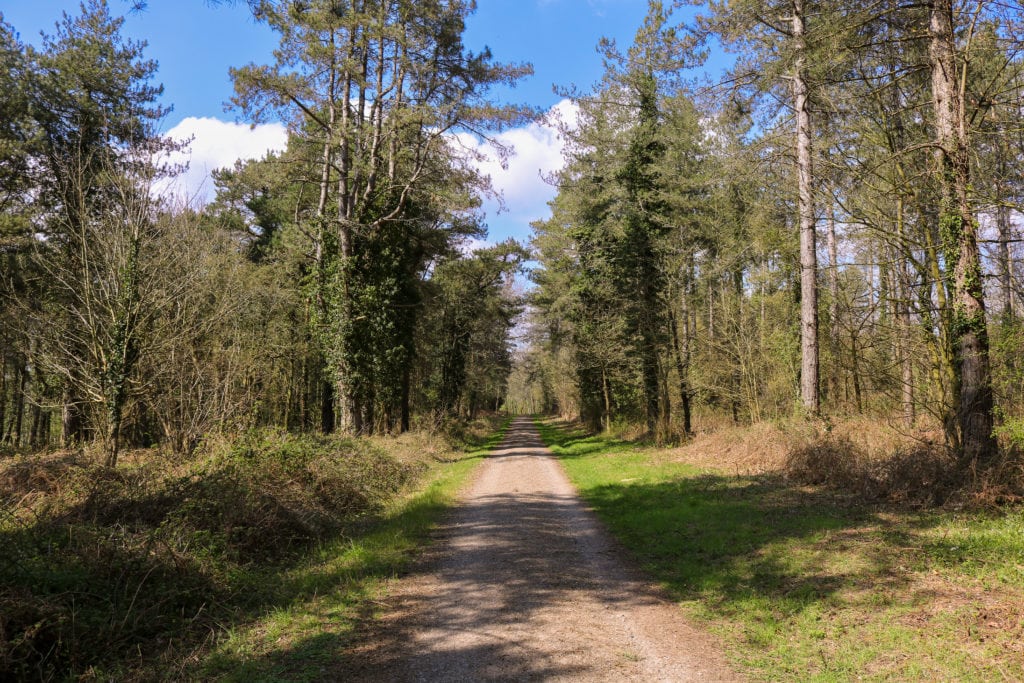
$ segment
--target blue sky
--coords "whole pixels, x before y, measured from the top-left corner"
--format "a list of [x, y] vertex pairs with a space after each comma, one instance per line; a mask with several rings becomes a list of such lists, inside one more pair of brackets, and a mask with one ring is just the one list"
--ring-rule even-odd
[[[284, 132], [280, 126], [262, 126], [252, 131], [237, 112], [223, 109], [232, 92], [228, 68], [252, 62], [269, 62], [277, 39], [272, 32], [252, 20], [244, 1], [212, 7], [204, 0], [149, 0], [147, 10], [133, 13], [127, 0], [108, 0], [113, 14], [128, 14], [123, 35], [149, 43], [145, 55], [160, 62], [156, 80], [165, 86], [163, 104], [174, 107], [164, 123], [164, 131], [179, 137], [194, 135], [188, 176], [180, 180], [179, 189], [200, 198], [209, 196], [208, 171], [231, 163], [235, 158], [261, 156], [268, 149], [282, 146]], [[499, 97], [548, 109], [558, 106], [561, 99], [551, 88], [575, 84], [585, 90], [600, 78], [602, 66], [594, 47], [601, 36], [610, 36], [626, 47], [646, 13], [646, 0], [478, 0], [479, 9], [468, 24], [465, 42], [474, 52], [488, 45], [498, 61], [534, 63], [535, 75], [511, 90], [496, 92]], [[508, 211], [499, 215], [493, 202], [485, 203], [491, 240], [529, 237], [529, 222], [547, 215], [546, 203], [554, 191], [540, 180], [540, 174], [558, 168], [561, 144], [551, 129], [536, 125], [508, 132], [505, 141], [514, 143], [518, 154], [505, 171], [496, 164], [487, 165], [496, 186], [504, 192]], [[40, 30], [51, 33], [62, 12], [78, 13], [78, 0], [7, 0], [0, 11], [26, 42], [37, 43]]]

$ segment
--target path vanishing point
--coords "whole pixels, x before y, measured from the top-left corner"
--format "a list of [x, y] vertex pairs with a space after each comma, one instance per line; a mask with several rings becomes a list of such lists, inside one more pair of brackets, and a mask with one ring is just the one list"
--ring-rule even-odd
[[514, 420], [503, 443], [481, 466], [474, 481], [440, 531], [439, 538], [417, 570], [393, 584], [383, 616], [372, 628], [344, 676], [349, 680], [386, 681], [739, 681], [724, 663], [711, 638], [686, 621], [678, 608], [621, 559], [621, 554], [576, 493], [556, 459], [543, 444], [530, 418]]

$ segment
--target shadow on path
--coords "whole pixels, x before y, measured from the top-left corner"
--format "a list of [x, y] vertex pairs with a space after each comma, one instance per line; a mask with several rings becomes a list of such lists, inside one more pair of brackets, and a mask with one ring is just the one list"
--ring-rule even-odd
[[[716, 660], [707, 642], [681, 621], [676, 610], [619, 563], [615, 551], [582, 503], [528, 420], [514, 422], [505, 443], [484, 465], [472, 489], [440, 532], [441, 540], [422, 573], [399, 582], [384, 619], [370, 626], [354, 657], [345, 662], [345, 677], [363, 680], [620, 680], [700, 676], [704, 681], [733, 678]], [[665, 630], [670, 646], [654, 642], [649, 631]]]

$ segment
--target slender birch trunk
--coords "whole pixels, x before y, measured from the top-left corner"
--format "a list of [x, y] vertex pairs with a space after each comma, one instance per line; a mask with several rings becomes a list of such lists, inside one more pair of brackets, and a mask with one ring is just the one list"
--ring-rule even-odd
[[839, 320], [839, 278], [838, 249], [836, 231], [835, 210], [831, 209], [828, 216], [826, 240], [829, 259], [828, 281], [830, 298], [828, 310], [829, 320], [829, 350], [832, 361], [829, 376], [829, 389], [830, 399], [833, 405], [837, 405], [839, 398], [840, 361]]

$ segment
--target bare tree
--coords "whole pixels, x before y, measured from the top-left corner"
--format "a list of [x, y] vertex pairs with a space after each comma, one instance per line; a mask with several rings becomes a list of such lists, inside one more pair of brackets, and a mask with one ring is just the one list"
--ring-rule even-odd
[[153, 312], [150, 293], [154, 277], [151, 253], [157, 238], [148, 176], [137, 176], [106, 163], [98, 176], [92, 159], [72, 159], [64, 170], [65, 180], [77, 195], [72, 209], [60, 213], [60, 239], [37, 241], [36, 256], [41, 271], [49, 278], [46, 304], [40, 308], [26, 303], [24, 310], [38, 321], [33, 327], [43, 339], [39, 360], [46, 372], [63, 380], [67, 395], [77, 396], [84, 405], [74, 406], [105, 444], [107, 466], [115, 467], [121, 443], [121, 431], [143, 332]]

